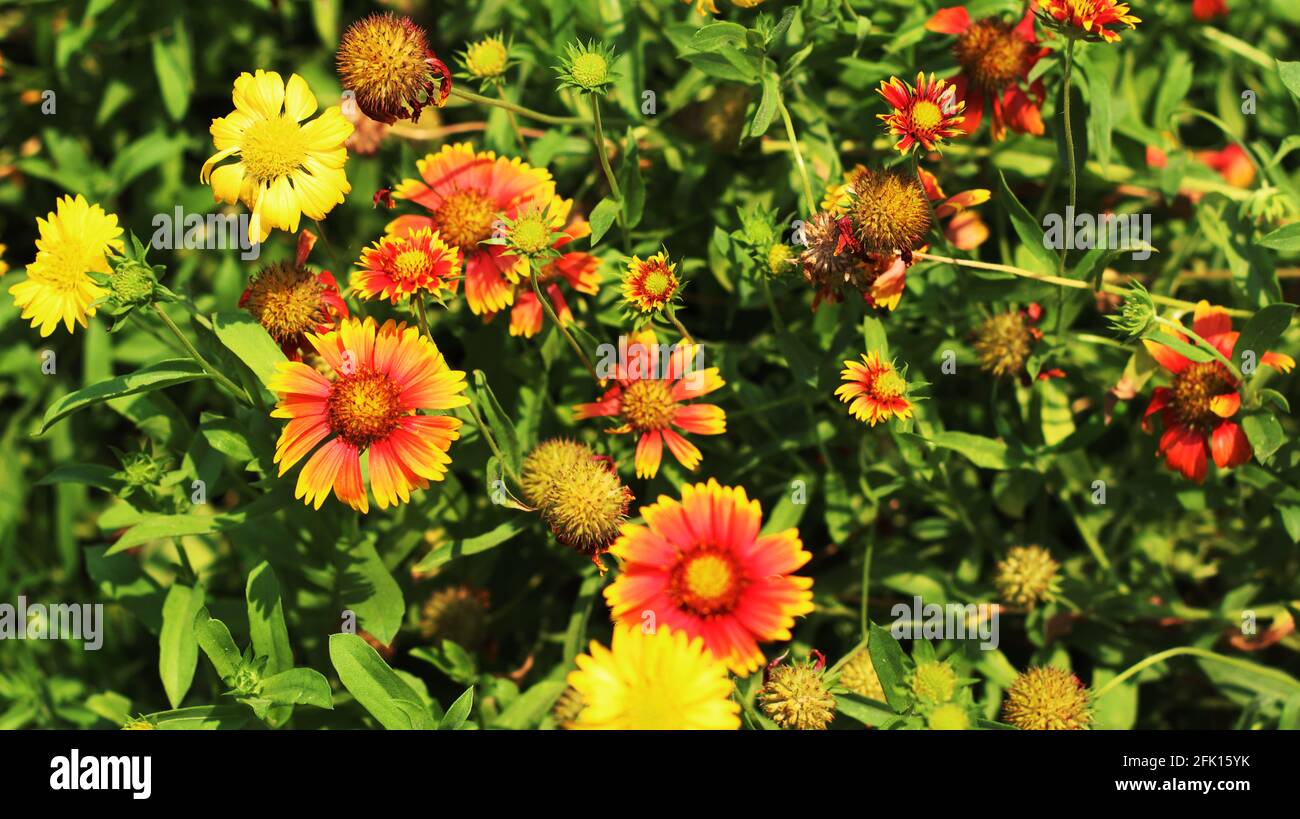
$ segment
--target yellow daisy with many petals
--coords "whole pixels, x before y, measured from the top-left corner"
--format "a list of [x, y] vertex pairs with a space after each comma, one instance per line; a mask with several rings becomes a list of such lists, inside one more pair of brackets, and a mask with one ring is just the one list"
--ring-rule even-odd
[[639, 626], [616, 626], [610, 649], [592, 641], [589, 652], [576, 658], [578, 669], [568, 674], [568, 683], [580, 696], [584, 707], [569, 729], [671, 730], [734, 730], [740, 727], [739, 706], [731, 697], [732, 687], [726, 668], [706, 650], [700, 637], [689, 641], [685, 633], [662, 626], [647, 633]]
[[49, 336], [61, 321], [69, 332], [73, 332], [75, 323], [87, 326], [87, 317], [95, 314], [94, 302], [105, 295], [105, 291], [94, 283], [89, 272], [110, 273], [107, 255], [110, 250], [122, 252], [123, 246], [116, 215], [106, 213], [98, 204], [92, 205], [80, 194], [74, 197], [65, 196], [56, 201], [56, 211], [48, 214], [46, 219], [37, 218], [39, 237], [36, 242], [37, 254], [35, 261], [27, 266], [27, 278], [8, 288], [24, 319], [30, 319], [32, 327], [39, 327], [42, 338]]
[[[225, 117], [214, 119], [210, 129], [217, 152], [203, 164], [200, 180], [211, 184], [216, 201], [231, 203], [241, 201], [253, 212], [248, 231], [250, 242], [264, 242], [274, 227], [296, 233], [302, 216], [320, 220], [352, 190], [344, 170], [347, 154], [344, 144], [355, 128], [334, 105], [317, 117], [306, 122], [317, 110], [317, 101], [302, 77], [293, 73], [286, 86], [279, 73], [258, 69], [255, 74], [243, 73], [235, 80], [233, 94], [235, 111]], [[221, 161], [234, 156], [239, 161], [218, 166]]]

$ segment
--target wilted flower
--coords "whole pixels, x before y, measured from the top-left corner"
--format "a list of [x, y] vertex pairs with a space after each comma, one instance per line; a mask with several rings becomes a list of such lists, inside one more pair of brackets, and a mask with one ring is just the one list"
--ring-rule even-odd
[[559, 543], [590, 557], [603, 568], [597, 557], [610, 549], [627, 517], [628, 506], [633, 499], [632, 491], [624, 485], [612, 463], [606, 458], [591, 457], [577, 460], [554, 484], [546, 494], [541, 511], [542, 516]]
[[375, 13], [353, 24], [343, 35], [336, 56], [338, 70], [344, 89], [354, 93], [357, 104], [366, 115], [379, 122], [390, 124], [399, 119], [418, 120], [422, 109], [429, 104], [442, 107], [452, 87], [451, 72], [430, 49], [425, 31], [408, 18], [389, 13]]
[[879, 254], [907, 253], [921, 247], [931, 226], [931, 214], [929, 200], [921, 184], [913, 177], [897, 171], [875, 171], [859, 165], [850, 181], [850, 199], [847, 209], [847, 217], [852, 236], [864, 251]]
[[483, 641], [487, 632], [487, 620], [489, 597], [485, 590], [477, 590], [464, 585], [457, 585], [435, 590], [421, 607], [419, 619], [419, 630], [422, 638], [440, 645], [442, 640], [449, 640], [468, 650], [475, 650]]
[[1042, 338], [1042, 333], [1035, 325], [1042, 315], [1041, 307], [1035, 303], [1024, 309], [1011, 310], [992, 315], [979, 324], [974, 331], [974, 346], [980, 362], [980, 369], [999, 377], [1023, 375], [1028, 361], [1036, 343]]
[[1058, 576], [1059, 566], [1046, 549], [1035, 545], [1014, 547], [1009, 550], [1006, 557], [996, 564], [995, 584], [1002, 599], [1014, 605], [1031, 608], [1041, 602], [1051, 602], [1059, 591], [1060, 580]]
[[301, 360], [303, 352], [312, 351], [306, 337], [310, 333], [322, 334], [329, 332], [339, 320], [348, 317], [349, 312], [333, 275], [328, 271], [312, 272], [305, 264], [317, 237], [305, 230], [300, 233], [294, 262], [277, 262], [264, 267], [252, 276], [238, 303], [240, 307], [248, 311], [280, 346], [287, 358]]

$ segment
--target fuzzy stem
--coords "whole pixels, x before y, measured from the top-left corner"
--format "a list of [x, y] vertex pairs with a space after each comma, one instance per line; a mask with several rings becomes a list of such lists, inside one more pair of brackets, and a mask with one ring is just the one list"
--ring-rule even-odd
[[189, 354], [212, 379], [222, 386], [234, 396], [248, 406], [255, 406], [248, 391], [233, 382], [207, 361], [173, 321], [158, 304], [154, 303], [152, 308]]
[[617, 200], [619, 207], [617, 220], [622, 233], [625, 252], [631, 253], [631, 245], [626, 210], [626, 203], [616, 177], [612, 169], [608, 156], [599, 104], [599, 97], [595, 94], [590, 95], [593, 120], [593, 138], [602, 170], [610, 187], [611, 195]]

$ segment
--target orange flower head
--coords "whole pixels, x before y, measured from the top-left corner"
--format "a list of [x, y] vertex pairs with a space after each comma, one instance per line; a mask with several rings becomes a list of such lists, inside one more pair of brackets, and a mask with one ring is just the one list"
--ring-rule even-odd
[[[1222, 469], [1231, 469], [1248, 462], [1252, 455], [1252, 449], [1241, 425], [1234, 419], [1241, 406], [1240, 380], [1218, 360], [1195, 362], [1167, 346], [1145, 339], [1144, 344], [1154, 359], [1174, 377], [1173, 386], [1156, 388], [1143, 419], [1144, 429], [1150, 429], [1150, 417], [1159, 412], [1165, 428], [1158, 445], [1168, 467], [1199, 483], [1203, 481], [1208, 469], [1208, 456]], [[1239, 334], [1232, 329], [1231, 319], [1225, 310], [1201, 300], [1194, 311], [1193, 331], [1231, 362]], [[1288, 355], [1265, 351], [1258, 362], [1286, 373], [1295, 367], [1294, 359]]]
[[613, 433], [633, 432], [638, 435], [635, 463], [637, 477], [651, 478], [658, 474], [665, 444], [681, 465], [690, 470], [697, 468], [702, 458], [700, 451], [676, 430], [705, 435], [722, 435], [726, 429], [725, 411], [716, 405], [686, 402], [717, 390], [725, 384], [716, 367], [702, 368], [695, 366], [700, 347], [684, 343], [670, 346], [657, 344], [651, 331], [634, 336], [626, 351], [626, 360], [618, 364], [614, 385], [596, 402], [574, 406], [575, 419], [610, 416], [623, 422], [609, 431]]
[[403, 215], [388, 224], [387, 233], [398, 235], [425, 227], [435, 229], [444, 243], [460, 251], [463, 261], [465, 296], [471, 311], [478, 315], [493, 314], [515, 303], [516, 284], [527, 277], [529, 262], [525, 257], [514, 255], [503, 244], [483, 244], [486, 240], [505, 235], [508, 224], [532, 208], [550, 205], [552, 215], [569, 213], [565, 202], [554, 202], [555, 188], [549, 171], [529, 166], [520, 160], [498, 157], [491, 151], [476, 152], [469, 143], [457, 143], [417, 161], [420, 179], [405, 179], [392, 191], [395, 199], [413, 201], [428, 210], [427, 215]]
[[894, 417], [905, 419], [911, 417], [913, 410], [912, 405], [907, 396], [908, 384], [891, 363], [884, 361], [876, 351], [861, 355], [861, 362], [845, 361], [841, 376], [845, 383], [837, 388], [835, 394], [842, 402], [850, 403], [849, 411], [852, 416], [873, 426]]
[[299, 475], [294, 496], [319, 509], [331, 490], [339, 500], [364, 513], [370, 508], [362, 477], [361, 456], [368, 456], [370, 486], [380, 509], [410, 501], [410, 491], [443, 479], [451, 460], [447, 452], [459, 435], [460, 420], [450, 416], [416, 414], [421, 410], [444, 410], [466, 405], [464, 372], [449, 369], [435, 344], [416, 330], [390, 320], [381, 327], [372, 319], [352, 319], [341, 322], [337, 330], [306, 336], [334, 377], [329, 377], [301, 362], [281, 362], [269, 386], [279, 399], [272, 417], [289, 419], [277, 443], [275, 458], [281, 476], [315, 449]]
[[1106, 27], [1118, 24], [1134, 29], [1141, 20], [1129, 13], [1129, 5], [1111, 0], [1043, 0], [1037, 13], [1044, 24], [1068, 36], [1092, 41], [1119, 42], [1120, 33]]
[[335, 57], [344, 89], [354, 92], [357, 104], [366, 115], [379, 122], [389, 124], [399, 119], [419, 120], [422, 109], [429, 103], [441, 108], [451, 90], [451, 71], [430, 50], [425, 31], [408, 18], [389, 13], [375, 13], [353, 24], [344, 34]]
[[929, 151], [935, 151], [944, 140], [965, 133], [961, 126], [966, 102], [958, 99], [956, 87], [945, 80], [937, 80], [933, 74], [927, 79], [923, 73], [918, 73], [916, 87], [896, 77], [892, 77], [888, 83], [883, 82], [877, 91], [891, 107], [891, 113], [877, 115], [888, 127], [892, 134], [901, 137], [894, 147], [902, 153], [909, 153], [917, 144]]
[[399, 235], [386, 235], [364, 250], [358, 265], [361, 269], [352, 273], [351, 286], [365, 299], [385, 298], [396, 303], [417, 294], [421, 297], [428, 295], [441, 300], [442, 294], [454, 292], [461, 269], [460, 252], [446, 243], [437, 231], [425, 227]]
[[646, 525], [626, 525], [610, 551], [623, 562], [622, 572], [604, 593], [616, 623], [640, 625], [651, 611], [657, 628], [668, 627], [702, 639], [706, 648], [736, 674], [747, 675], [760, 668], [764, 659], [759, 643], [790, 639], [795, 619], [812, 611], [812, 579], [793, 574], [811, 559], [795, 529], [761, 536], [762, 514], [760, 502], [749, 499], [743, 488], [724, 487], [711, 479], [706, 483], [682, 486], [680, 501], [666, 496], [639, 510]]
[[1030, 60], [1033, 50], [1031, 44], [1018, 34], [1013, 25], [999, 18], [984, 18], [973, 23], [957, 37], [954, 47], [954, 53], [966, 76], [982, 90], [998, 92], [1024, 75], [1024, 65]]
[[670, 261], [665, 250], [645, 260], [635, 256], [630, 259], [624, 279], [623, 295], [629, 306], [644, 314], [660, 311], [670, 303], [679, 290], [680, 283], [675, 273], [676, 264]]
[[889, 254], [914, 250], [923, 245], [931, 224], [930, 207], [927, 195], [920, 183], [910, 176], [896, 171], [876, 171], [859, 166], [850, 184], [852, 192], [848, 215], [855, 239], [869, 252]]

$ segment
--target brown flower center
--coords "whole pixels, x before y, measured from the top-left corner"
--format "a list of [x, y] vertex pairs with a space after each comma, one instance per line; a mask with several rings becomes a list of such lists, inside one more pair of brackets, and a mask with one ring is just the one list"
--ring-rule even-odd
[[277, 262], [259, 272], [249, 286], [243, 305], [277, 342], [283, 344], [308, 332], [315, 331], [328, 317], [322, 298], [326, 286], [308, 270]]
[[710, 547], [701, 547], [683, 556], [673, 568], [669, 580], [669, 593], [678, 605], [702, 617], [729, 613], [735, 608], [745, 585], [745, 579], [733, 556], [728, 552]]
[[959, 35], [954, 47], [955, 55], [968, 77], [983, 90], [999, 92], [1019, 77], [1029, 56], [1031, 45], [1016, 35], [1011, 24], [995, 18], [987, 18], [976, 22]]
[[864, 167], [856, 175], [852, 184], [854, 192], [850, 210], [850, 216], [856, 237], [869, 252], [890, 253], [897, 251], [909, 251], [921, 245], [930, 226], [930, 210], [926, 195], [918, 182], [891, 171], [877, 173]]
[[1237, 385], [1234, 378], [1220, 362], [1194, 362], [1175, 378], [1171, 403], [1177, 417], [1182, 424], [1200, 430], [1207, 430], [1217, 418], [1211, 408], [1211, 402], [1215, 397], [1235, 391]]
[[363, 449], [391, 434], [406, 413], [400, 401], [401, 387], [388, 375], [368, 367], [349, 374], [340, 375], [333, 385], [327, 403], [327, 414], [330, 428], [348, 444]]

